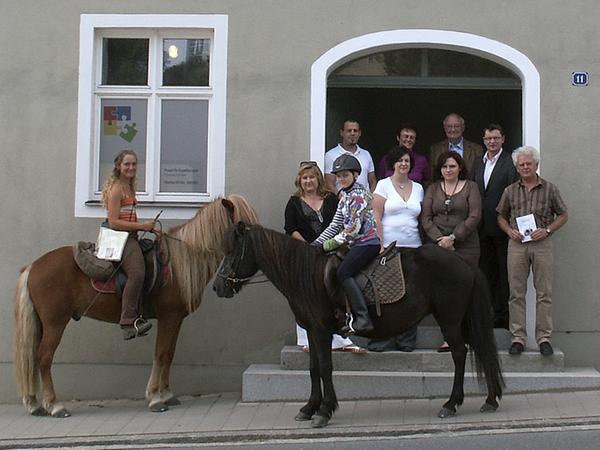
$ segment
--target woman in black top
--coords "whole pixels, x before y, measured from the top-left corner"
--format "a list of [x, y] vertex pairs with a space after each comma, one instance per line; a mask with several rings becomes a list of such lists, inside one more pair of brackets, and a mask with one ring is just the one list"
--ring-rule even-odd
[[[337, 196], [325, 189], [325, 182], [322, 172], [314, 161], [301, 162], [295, 181], [296, 191], [290, 198], [285, 208], [285, 232], [293, 238], [299, 240], [312, 243], [330, 223], [336, 211], [338, 202]], [[364, 354], [365, 350], [357, 346], [349, 339], [342, 338], [338, 335], [333, 335], [332, 349]], [[301, 346], [304, 351], [308, 351], [308, 343], [306, 331], [297, 325], [297, 345]]]
[[336, 210], [338, 201], [336, 196], [325, 189], [324, 179], [321, 171], [315, 162], [302, 162], [295, 180], [296, 192], [290, 197], [285, 210], [285, 232], [295, 239], [309, 243], [313, 242], [330, 223]]

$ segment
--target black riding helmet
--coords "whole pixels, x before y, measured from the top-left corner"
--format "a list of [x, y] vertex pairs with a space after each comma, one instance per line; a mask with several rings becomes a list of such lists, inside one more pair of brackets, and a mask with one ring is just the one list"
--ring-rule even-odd
[[359, 160], [355, 157], [349, 154], [345, 153], [340, 156], [334, 161], [333, 166], [331, 173], [335, 174], [340, 171], [347, 170], [355, 172], [360, 175], [362, 169]]

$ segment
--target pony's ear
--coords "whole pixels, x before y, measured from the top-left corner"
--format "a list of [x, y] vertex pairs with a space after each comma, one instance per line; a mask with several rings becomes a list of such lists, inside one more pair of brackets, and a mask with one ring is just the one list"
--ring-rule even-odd
[[224, 197], [221, 201], [222, 205], [227, 209], [230, 215], [230, 217], [233, 221], [235, 207], [233, 203], [229, 200], [225, 198]]

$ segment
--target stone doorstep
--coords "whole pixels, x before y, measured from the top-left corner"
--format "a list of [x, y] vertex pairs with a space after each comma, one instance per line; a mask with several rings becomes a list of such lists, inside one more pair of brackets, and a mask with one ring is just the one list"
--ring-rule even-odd
[[[442, 333], [437, 325], [419, 325], [417, 331], [416, 349], [437, 349], [443, 341]], [[511, 336], [509, 331], [505, 329], [494, 329], [494, 336], [496, 343], [497, 349], [508, 349], [511, 344]], [[362, 346], [366, 346], [369, 341], [369, 339], [357, 336], [350, 338]], [[434, 319], [428, 316], [424, 321], [430, 322]]]
[[[420, 325], [418, 326], [416, 346], [417, 349], [436, 349], [443, 342], [443, 336], [438, 326]], [[509, 331], [505, 329], [494, 329], [494, 335], [498, 349], [508, 349], [511, 343], [511, 336]]]
[[[453, 374], [449, 372], [396, 372], [374, 371], [334, 371], [333, 377], [338, 399], [342, 400], [447, 397], [451, 390]], [[276, 401], [306, 401], [310, 392], [310, 378], [307, 370], [283, 370], [277, 365], [252, 364], [243, 374], [242, 389], [242, 401], [247, 402]], [[503, 372], [506, 385], [504, 392], [508, 394], [522, 393], [600, 389], [600, 373], [592, 368], [571, 368], [558, 372]], [[464, 386], [466, 395], [485, 395], [485, 388], [479, 386], [474, 374], [466, 372]]]
[[[410, 352], [391, 351], [387, 352], [369, 352], [365, 354], [355, 354], [348, 352], [332, 351], [333, 366], [335, 371], [372, 371], [391, 372], [395, 371], [408, 372], [453, 372], [454, 368], [451, 353], [439, 353], [435, 350], [417, 350]], [[507, 350], [498, 351], [502, 370], [509, 372], [559, 372], [565, 370], [564, 361], [564, 354], [560, 349], [554, 348], [555, 353], [550, 356], [543, 356], [537, 351], [526, 351], [518, 356], [510, 356]], [[281, 369], [289, 371], [296, 370], [309, 370], [309, 354], [304, 352], [297, 346], [284, 346], [280, 355]], [[467, 356], [466, 372], [472, 372], [471, 358]]]

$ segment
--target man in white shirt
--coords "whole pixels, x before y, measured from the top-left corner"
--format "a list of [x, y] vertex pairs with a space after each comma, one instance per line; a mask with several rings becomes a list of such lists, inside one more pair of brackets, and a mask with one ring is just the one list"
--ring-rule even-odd
[[483, 131], [483, 141], [486, 148], [486, 153], [474, 162], [472, 178], [478, 185], [482, 200], [482, 218], [479, 229], [480, 247], [480, 267], [486, 276], [491, 289], [494, 312], [494, 327], [499, 328], [508, 328], [509, 322], [509, 313], [508, 309], [509, 291], [507, 272], [507, 257], [508, 237], [498, 226], [496, 208], [504, 190], [507, 186], [517, 181], [518, 176], [511, 158], [511, 153], [503, 149], [505, 137], [502, 127], [497, 124], [490, 124]]
[[358, 146], [358, 141], [361, 135], [360, 125], [357, 121], [350, 119], [343, 122], [342, 128], [340, 130], [340, 135], [343, 141], [335, 147], [326, 152], [325, 157], [325, 177], [327, 189], [335, 193], [339, 191], [335, 175], [331, 173], [333, 166], [333, 162], [344, 153], [348, 153], [358, 159], [361, 165], [361, 172], [357, 180], [362, 185], [373, 192], [377, 183], [375, 172], [375, 167], [370, 153], [366, 150]]

